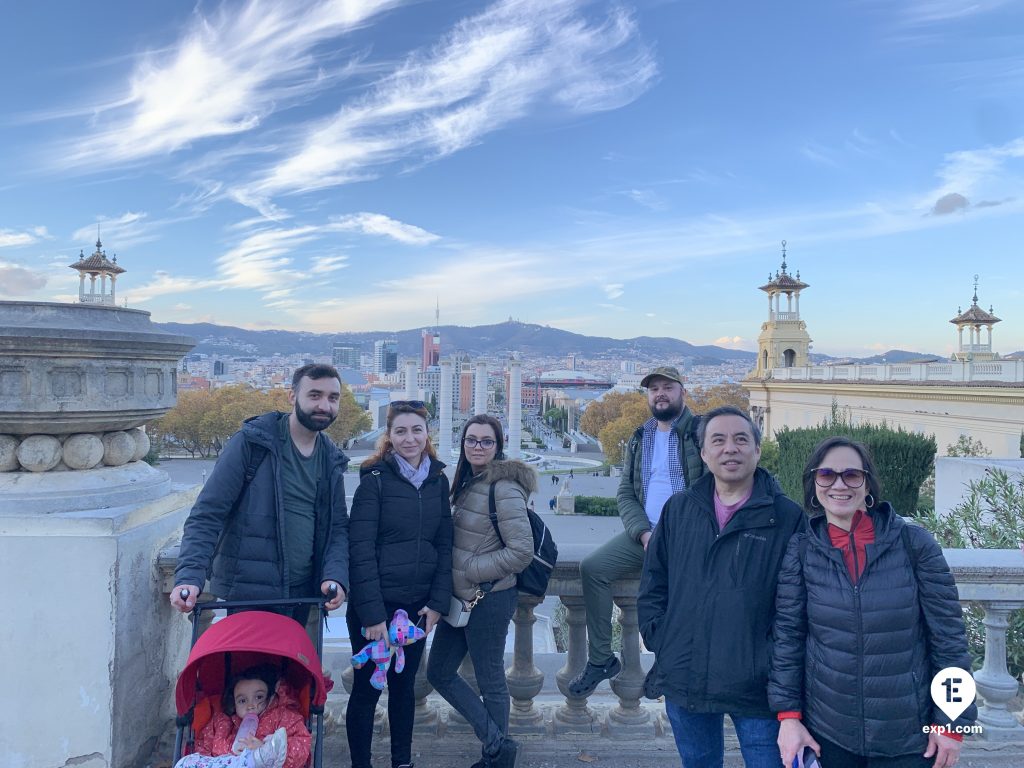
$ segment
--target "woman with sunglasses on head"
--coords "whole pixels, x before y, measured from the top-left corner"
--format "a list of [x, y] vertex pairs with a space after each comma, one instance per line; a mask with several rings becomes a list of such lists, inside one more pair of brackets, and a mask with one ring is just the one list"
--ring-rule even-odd
[[[778, 585], [769, 699], [781, 722], [778, 740], [783, 765], [790, 766], [807, 746], [820, 756], [822, 768], [950, 768], [959, 758], [961, 736], [947, 730], [952, 723], [932, 701], [930, 687], [934, 675], [948, 666], [969, 670], [971, 664], [956, 586], [938, 543], [926, 529], [904, 521], [888, 502], [881, 501], [879, 477], [866, 447], [844, 437], [830, 437], [819, 444], [810, 456], [803, 478], [805, 508], [812, 517], [807, 532], [793, 536], [784, 559]], [[974, 721], [977, 709], [972, 703], [952, 725], [963, 726]]]
[[[353, 498], [349, 530], [350, 562], [350, 587], [346, 620], [355, 655], [368, 642], [388, 638], [389, 623], [401, 608], [429, 634], [449, 606], [452, 592], [451, 555], [453, 529], [449, 498], [449, 482], [428, 436], [428, 409], [422, 401], [395, 401], [390, 404], [385, 431], [374, 454], [360, 466], [360, 483]], [[410, 767], [415, 698], [413, 686], [426, 642], [416, 642], [404, 648], [405, 668], [400, 674], [392, 664], [387, 675], [388, 709], [392, 768]], [[375, 665], [369, 663], [356, 670], [346, 716], [347, 733], [352, 768], [370, 768], [375, 708], [381, 693], [370, 682]]]
[[[508, 737], [510, 702], [504, 667], [504, 652], [508, 626], [517, 605], [516, 577], [533, 559], [533, 536], [527, 513], [528, 496], [537, 490], [536, 472], [521, 462], [504, 458], [502, 426], [496, 418], [483, 414], [471, 417], [463, 428], [460, 454], [453, 481], [452, 499], [454, 527], [453, 568], [453, 594], [467, 606], [475, 601], [465, 626], [457, 627], [447, 622], [440, 623], [430, 650], [426, 677], [436, 690], [469, 722], [482, 745], [482, 757], [472, 768], [511, 768], [515, 765], [519, 744]], [[457, 672], [467, 652], [472, 659], [479, 696]], [[490, 509], [492, 486], [495, 504], [496, 524], [491, 521]]]

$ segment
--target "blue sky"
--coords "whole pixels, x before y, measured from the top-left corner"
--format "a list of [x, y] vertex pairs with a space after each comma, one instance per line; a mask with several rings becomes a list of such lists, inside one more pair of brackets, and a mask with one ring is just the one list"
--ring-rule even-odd
[[768, 308], [759, 287], [780, 264], [780, 240], [788, 240], [789, 265], [810, 285], [800, 304], [817, 352], [865, 355], [895, 347], [940, 353], [952, 351], [956, 331], [947, 321], [970, 302], [976, 272], [981, 303], [1003, 319], [994, 334], [997, 351], [1024, 350], [1024, 5], [1003, 0], [836, 0], [826, 3], [586, 2], [582, 0], [269, 2], [21, 3], [0, 24], [0, 145], [0, 299], [70, 300], [78, 287], [70, 262], [93, 247], [99, 222], [105, 247], [126, 269], [118, 294], [159, 320], [328, 331], [398, 329], [430, 324], [437, 299], [443, 324], [473, 325], [515, 318], [600, 336], [657, 335], [752, 349]]

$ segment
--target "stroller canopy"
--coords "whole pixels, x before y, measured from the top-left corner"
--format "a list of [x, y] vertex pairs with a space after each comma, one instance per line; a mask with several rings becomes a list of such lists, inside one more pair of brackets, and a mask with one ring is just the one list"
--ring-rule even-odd
[[[287, 660], [283, 677], [299, 690], [312, 683], [311, 704], [322, 707], [326, 701], [327, 693], [320, 660], [304, 627], [289, 617], [262, 611], [247, 611], [230, 615], [216, 622], [202, 634], [191, 650], [186, 665], [178, 677], [175, 695], [177, 713], [184, 716], [194, 704], [198, 689], [205, 696], [220, 694], [224, 690], [226, 673], [236, 674], [251, 666], [269, 662], [279, 665]], [[230, 671], [226, 668], [230, 654]]]

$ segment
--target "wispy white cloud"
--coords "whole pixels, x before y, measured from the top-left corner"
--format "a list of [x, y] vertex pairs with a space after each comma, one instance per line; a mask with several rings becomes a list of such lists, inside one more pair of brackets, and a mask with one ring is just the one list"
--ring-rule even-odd
[[855, 128], [845, 142], [845, 149], [864, 155], [871, 154], [877, 148], [877, 142], [858, 128]]
[[219, 258], [216, 263], [223, 287], [254, 289], [271, 292], [279, 289], [281, 285], [304, 279], [305, 275], [299, 270], [292, 267], [293, 259], [291, 255], [296, 248], [313, 241], [320, 236], [320, 227], [307, 225], [285, 229], [266, 229], [249, 235]]
[[822, 146], [816, 143], [811, 142], [803, 145], [800, 149], [800, 153], [807, 159], [817, 164], [833, 168], [838, 168], [839, 164], [833, 151]]
[[629, 189], [624, 194], [638, 204], [655, 211], [664, 211], [669, 207], [668, 202], [661, 196], [651, 190]]
[[[409, 271], [400, 277], [362, 286], [349, 296], [298, 306], [292, 312], [297, 327], [324, 331], [340, 328], [369, 330], [380, 326], [380, 318], [387, 318], [388, 327], [413, 327], [422, 322], [423, 307], [432, 307], [437, 297], [441, 295], [445, 316], [458, 323], [481, 322], [490, 317], [494, 309], [494, 291], [481, 290], [481, 286], [499, 286], [502, 301], [532, 298], [540, 294], [564, 289], [565, 283], [560, 277], [538, 282], [535, 275], [545, 268], [552, 274], [550, 260], [538, 253], [476, 249], [470, 252], [432, 263], [419, 272]], [[572, 268], [565, 266], [565, 275], [570, 274]]]
[[608, 284], [603, 287], [607, 298], [610, 300], [616, 299], [622, 296], [624, 292], [623, 288], [623, 284], [618, 283], [614, 284]]
[[[1024, 137], [1004, 145], [952, 153], [943, 158], [936, 172], [940, 182], [932, 188], [915, 193], [809, 206], [752, 209], [694, 216], [674, 220], [671, 226], [653, 227], [647, 222], [634, 227], [620, 225], [601, 230], [597, 223], [589, 227], [596, 232], [588, 239], [577, 239], [564, 255], [572, 263], [587, 263], [594, 274], [614, 275], [625, 270], [637, 281], [674, 272], [690, 260], [702, 260], [752, 252], [774, 251], [782, 235], [804, 247], [815, 244], [848, 242], [944, 226], [954, 226], [972, 216], [1003, 216], [1024, 214]], [[954, 192], [974, 203], [963, 209], [969, 216], [932, 216], [936, 201]], [[790, 266], [799, 265], [799, 255], [791, 253]], [[959, 200], [951, 196], [946, 202], [947, 206]]]
[[757, 349], [757, 344], [756, 340], [749, 339], [739, 336], [724, 336], [718, 338], [711, 342], [713, 345], [730, 349], [745, 350], [750, 350]]
[[284, 229], [266, 229], [248, 234], [215, 261], [215, 275], [206, 277], [175, 275], [165, 271], [157, 271], [148, 283], [126, 290], [125, 294], [132, 303], [142, 303], [162, 295], [185, 294], [208, 289], [242, 289], [259, 291], [265, 298], [273, 300], [290, 294], [295, 285], [306, 279], [306, 273], [293, 267], [293, 251], [315, 240], [320, 236], [321, 228], [313, 225]]
[[27, 295], [44, 287], [47, 281], [45, 276], [37, 271], [14, 264], [0, 261], [0, 296], [18, 296]]
[[[213, 274], [208, 276], [173, 275], [166, 271], [156, 271], [148, 282], [124, 292], [132, 303], [143, 303], [161, 295], [182, 294], [204, 290], [250, 290], [260, 293], [265, 306], [281, 309], [292, 309], [302, 305], [291, 297], [301, 288], [324, 281], [324, 276], [348, 266], [348, 255], [340, 254], [307, 256], [306, 251], [317, 242], [346, 233], [383, 235], [404, 243], [419, 244], [433, 242], [439, 236], [380, 214], [360, 213], [319, 223], [286, 227], [269, 224], [264, 220], [248, 220], [244, 226], [228, 230], [240, 233], [240, 238], [215, 260]], [[103, 226], [103, 237], [107, 238], [107, 225]]]
[[904, 0], [898, 6], [902, 15], [904, 22], [910, 25], [925, 25], [953, 21], [994, 11], [1010, 4], [1012, 0]]
[[932, 199], [951, 193], [957, 193], [970, 197], [980, 193], [988, 197], [998, 197], [1004, 194], [1020, 193], [1024, 183], [1024, 136], [999, 146], [953, 152], [947, 155], [937, 174], [941, 182]]
[[160, 236], [158, 231], [166, 223], [149, 220], [148, 213], [129, 211], [117, 217], [99, 216], [94, 223], [84, 225], [75, 230], [71, 236], [74, 243], [90, 243], [96, 238], [103, 240], [119, 249], [155, 240]]
[[613, 109], [634, 100], [649, 87], [658, 72], [652, 52], [640, 40], [634, 18], [622, 9], [615, 9], [599, 22], [589, 22], [581, 12], [582, 0], [501, 0], [480, 14], [460, 21], [435, 47], [415, 53], [360, 100], [342, 107], [333, 117], [310, 129], [287, 158], [245, 188], [249, 200], [345, 184], [377, 173], [382, 166], [400, 160], [423, 162], [446, 156], [478, 142], [485, 135], [543, 108], [546, 118], [559, 111], [578, 114]]
[[294, 0], [276, 5], [262, 0], [250, 0], [244, 3], [225, 3], [216, 14], [204, 15], [200, 8], [180, 40], [162, 50], [146, 52], [138, 58], [128, 82], [102, 104], [85, 107], [79, 112], [92, 115], [93, 129], [59, 158], [62, 166], [115, 164], [175, 152], [200, 140], [243, 133], [257, 127], [270, 113], [295, 103], [323, 86], [329, 80], [314, 49], [364, 24], [374, 16], [399, 4], [399, 0]]
[[8, 229], [0, 229], [0, 248], [7, 247], [17, 247], [30, 245], [38, 241], [39, 235], [33, 231], [22, 231], [20, 232]]
[[312, 266], [310, 272], [314, 274], [324, 274], [348, 267], [347, 260], [348, 256], [320, 256], [314, 257]]
[[385, 236], [405, 244], [416, 245], [425, 245], [439, 240], [440, 236], [427, 231], [419, 227], [392, 219], [382, 214], [363, 212], [338, 217], [332, 220], [331, 227], [339, 231], [351, 231], [371, 235]]
[[220, 282], [214, 278], [202, 278], [174, 275], [161, 269], [153, 273], [149, 281], [138, 286], [130, 285], [121, 289], [118, 294], [123, 297], [132, 305], [148, 302], [155, 298], [166, 295], [189, 294], [218, 286]]
[[889, 129], [889, 135], [892, 140], [902, 147], [914, 149], [915, 145], [903, 138], [903, 137], [899, 132], [894, 129]]

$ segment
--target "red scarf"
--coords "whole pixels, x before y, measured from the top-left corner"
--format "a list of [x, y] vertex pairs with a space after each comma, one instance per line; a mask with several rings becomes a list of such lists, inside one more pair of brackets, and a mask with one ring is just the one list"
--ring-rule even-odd
[[853, 516], [849, 532], [833, 524], [828, 524], [828, 531], [831, 542], [834, 547], [840, 549], [849, 572], [852, 582], [856, 584], [863, 572], [866, 562], [866, 546], [875, 541], [875, 533], [872, 518], [862, 510], [857, 510]]

